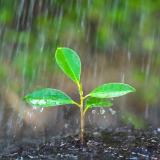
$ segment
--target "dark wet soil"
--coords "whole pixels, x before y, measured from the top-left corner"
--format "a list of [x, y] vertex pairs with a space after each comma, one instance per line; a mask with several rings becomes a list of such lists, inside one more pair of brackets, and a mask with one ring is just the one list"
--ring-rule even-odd
[[160, 128], [154, 128], [156, 129], [151, 128], [144, 130], [138, 130], [131, 128], [126, 128], [122, 128], [110, 129], [105, 129], [107, 130], [93, 132], [86, 135], [86, 143], [82, 146], [77, 136], [55, 137], [50, 139], [44, 143], [37, 141], [32, 141], [17, 143], [16, 142], [4, 149], [4, 150], [0, 155], [0, 160], [5, 160], [9, 159], [10, 160], [14, 159], [21, 160], [27, 159], [42, 160], [113, 160], [126, 160], [124, 159], [131, 160], [160, 160]]

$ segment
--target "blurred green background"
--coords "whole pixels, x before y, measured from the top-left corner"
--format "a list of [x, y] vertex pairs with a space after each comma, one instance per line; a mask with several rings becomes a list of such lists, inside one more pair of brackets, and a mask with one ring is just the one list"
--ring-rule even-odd
[[[84, 90], [87, 92], [96, 86], [103, 83], [112, 81], [117, 82], [124, 82], [132, 85], [137, 89], [136, 93], [116, 101], [114, 106], [116, 110], [121, 110], [124, 120], [138, 124], [142, 124], [142, 119], [159, 127], [160, 113], [159, 105], [160, 99], [160, 47], [159, 43], [160, 37], [160, 0], [66, 0], [0, 0], [0, 107], [0, 120], [1, 124], [8, 123], [11, 115], [14, 111], [13, 122], [17, 114], [23, 115], [25, 108], [21, 109], [22, 98], [25, 94], [38, 88], [47, 87], [51, 87], [61, 89], [65, 91], [75, 98], [77, 97], [77, 92], [74, 84], [63, 75], [55, 64], [54, 55], [56, 47], [61, 46], [70, 47], [79, 53], [83, 64], [82, 71], [82, 81], [84, 84]], [[137, 115], [136, 119], [131, 113]]]

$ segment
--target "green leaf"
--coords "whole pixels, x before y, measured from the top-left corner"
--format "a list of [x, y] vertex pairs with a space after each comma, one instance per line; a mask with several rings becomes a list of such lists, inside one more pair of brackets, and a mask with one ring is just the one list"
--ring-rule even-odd
[[88, 97], [90, 98], [87, 98], [86, 102], [86, 106], [87, 108], [98, 107], [111, 107], [112, 105], [113, 104], [109, 101], [105, 99], [103, 99], [92, 97]]
[[127, 94], [131, 92], [135, 92], [135, 88], [134, 88], [127, 84], [119, 83], [107, 83], [109, 84], [104, 84], [96, 88], [88, 94], [88, 96], [100, 98], [108, 98], [117, 97]]
[[81, 62], [79, 57], [77, 53], [73, 50], [69, 48], [57, 48], [55, 55], [56, 61], [58, 65], [65, 74], [72, 80], [76, 83], [79, 83], [80, 82], [81, 66]]
[[48, 107], [62, 105], [70, 104], [74, 104], [74, 101], [67, 95], [63, 92], [59, 90], [48, 88], [44, 88], [46, 89], [41, 89], [33, 92], [25, 96], [24, 98], [26, 102], [36, 107]]

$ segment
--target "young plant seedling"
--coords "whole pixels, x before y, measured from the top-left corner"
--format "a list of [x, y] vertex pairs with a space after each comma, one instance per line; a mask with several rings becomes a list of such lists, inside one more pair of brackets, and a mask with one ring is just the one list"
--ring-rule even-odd
[[50, 88], [46, 88], [35, 91], [25, 96], [24, 98], [26, 102], [33, 106], [40, 107], [51, 107], [69, 104], [73, 104], [79, 108], [80, 110], [80, 140], [83, 145], [84, 141], [84, 118], [87, 111], [92, 108], [97, 107], [110, 107], [113, 105], [112, 104], [109, 100], [110, 98], [117, 97], [127, 94], [131, 92], [134, 92], [135, 90], [134, 88], [127, 84], [121, 83], [110, 83], [104, 84], [96, 88], [86, 95], [83, 94], [83, 89], [80, 77], [81, 73], [81, 62], [79, 57], [77, 53], [73, 50], [69, 48], [65, 48], [61, 47], [63, 48], [57, 48], [55, 55], [56, 62], [60, 68], [76, 85], [78, 89], [80, 97], [80, 102], [77, 102], [73, 100], [65, 93], [59, 90]]

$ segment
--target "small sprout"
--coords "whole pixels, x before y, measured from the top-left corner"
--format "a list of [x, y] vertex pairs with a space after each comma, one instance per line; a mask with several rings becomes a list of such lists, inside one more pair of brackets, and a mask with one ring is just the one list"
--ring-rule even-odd
[[132, 92], [136, 92], [134, 88], [127, 84], [121, 83], [110, 83], [104, 84], [96, 88], [86, 95], [83, 95], [83, 87], [80, 79], [81, 75], [81, 62], [79, 57], [77, 53], [73, 50], [69, 48], [60, 47], [62, 48], [57, 48], [55, 55], [56, 62], [60, 68], [76, 85], [78, 89], [80, 97], [80, 102], [76, 102], [70, 98], [67, 94], [59, 90], [50, 88], [47, 88], [35, 91], [25, 96], [24, 98], [26, 102], [33, 106], [44, 108], [42, 107], [51, 107], [72, 104], [76, 105], [80, 110], [80, 138], [82, 145], [84, 141], [84, 118], [87, 111], [95, 107], [111, 107], [112, 105], [113, 104], [109, 101], [114, 97], [118, 97]]

